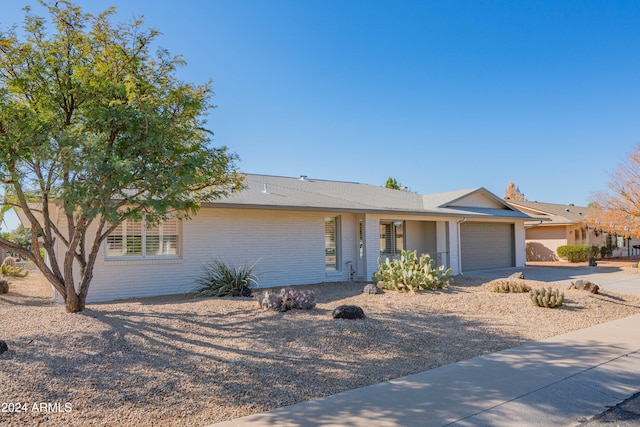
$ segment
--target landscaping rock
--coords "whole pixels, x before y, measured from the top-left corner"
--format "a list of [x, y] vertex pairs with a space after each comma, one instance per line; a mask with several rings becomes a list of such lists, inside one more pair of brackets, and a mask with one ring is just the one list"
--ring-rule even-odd
[[574, 282], [572, 282], [568, 289], [575, 289], [588, 291], [592, 293], [593, 294], [598, 294], [599, 292], [599, 285], [596, 284], [587, 280], [579, 279]]
[[362, 319], [366, 318], [364, 311], [360, 307], [353, 305], [341, 305], [343, 306], [336, 307], [333, 312], [333, 319]]
[[8, 346], [6, 342], [1, 340], [0, 341], [0, 354], [4, 353], [4, 352], [8, 351]]
[[233, 290], [232, 295], [235, 297], [239, 297], [237, 296], [244, 297], [251, 297], [252, 295], [252, 291], [249, 287], [245, 286], [241, 286], [240, 288], [236, 289]]
[[368, 294], [379, 294], [384, 292], [375, 284], [371, 283], [366, 285], [363, 290], [363, 293]]
[[523, 279], [525, 278], [523, 273], [521, 272], [516, 272], [512, 274], [507, 278], [514, 279]]

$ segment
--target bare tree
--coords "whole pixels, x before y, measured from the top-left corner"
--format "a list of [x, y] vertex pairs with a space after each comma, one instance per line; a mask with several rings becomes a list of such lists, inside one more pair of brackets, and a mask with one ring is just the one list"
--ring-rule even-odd
[[595, 202], [591, 204], [592, 210], [587, 219], [590, 225], [598, 229], [625, 237], [640, 236], [640, 145], [638, 145], [633, 152], [627, 154], [627, 158], [620, 162], [610, 175], [608, 186], [610, 191], [597, 193], [595, 197]]

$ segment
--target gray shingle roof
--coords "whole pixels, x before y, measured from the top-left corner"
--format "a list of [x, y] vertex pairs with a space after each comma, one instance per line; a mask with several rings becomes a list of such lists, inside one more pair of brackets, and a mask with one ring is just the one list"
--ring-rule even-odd
[[[264, 175], [247, 174], [245, 179], [246, 189], [227, 198], [212, 202], [207, 206], [232, 206], [250, 208], [321, 210], [331, 210], [355, 212], [391, 212], [430, 215], [474, 216], [478, 217], [495, 216], [505, 218], [526, 219], [530, 216], [512, 208], [505, 202], [483, 188], [479, 188], [426, 195], [390, 189], [363, 183], [285, 177]], [[478, 192], [491, 199], [499, 201], [495, 208], [448, 206], [450, 202], [457, 201]]]
[[575, 224], [584, 222], [586, 217], [590, 211], [590, 209], [586, 207], [571, 205], [524, 201], [515, 201], [509, 200], [508, 203], [518, 209], [525, 209], [526, 211], [533, 212], [538, 215], [548, 216], [551, 220], [543, 225], [562, 225]]

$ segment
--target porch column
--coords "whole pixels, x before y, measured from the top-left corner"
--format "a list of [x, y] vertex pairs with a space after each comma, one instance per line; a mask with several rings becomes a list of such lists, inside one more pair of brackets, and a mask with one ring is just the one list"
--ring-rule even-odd
[[446, 222], [449, 233], [448, 232], [450, 266], [449, 266], [452, 270], [454, 275], [460, 274], [460, 268], [461, 262], [460, 258], [459, 237], [459, 225], [458, 221], [448, 221]]
[[364, 221], [364, 240], [365, 278], [364, 276], [365, 281], [371, 281], [373, 273], [377, 271], [377, 264], [380, 251], [380, 218], [376, 216], [366, 215]]

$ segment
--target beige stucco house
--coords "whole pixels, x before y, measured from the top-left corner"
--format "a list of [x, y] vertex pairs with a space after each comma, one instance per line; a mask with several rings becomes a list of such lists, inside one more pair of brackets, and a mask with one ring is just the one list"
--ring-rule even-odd
[[564, 245], [579, 244], [594, 245], [599, 247], [612, 246], [612, 256], [627, 256], [638, 255], [640, 250], [632, 247], [640, 243], [638, 239], [628, 239], [595, 230], [587, 226], [585, 219], [589, 212], [589, 208], [578, 206], [536, 202], [507, 200], [509, 204], [515, 208], [530, 215], [539, 217], [540, 219], [525, 222], [526, 254], [527, 261], [558, 261], [557, 248]]

